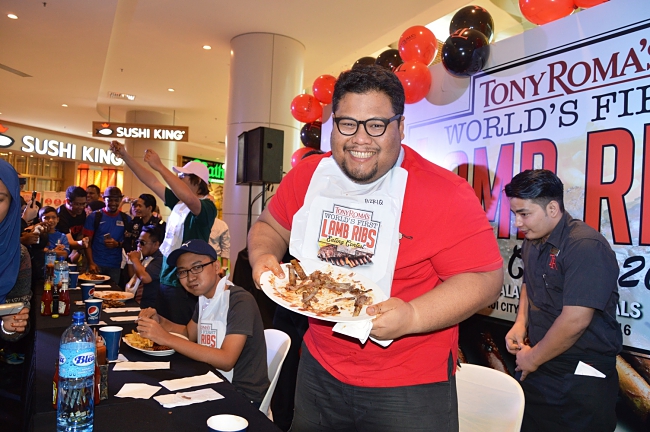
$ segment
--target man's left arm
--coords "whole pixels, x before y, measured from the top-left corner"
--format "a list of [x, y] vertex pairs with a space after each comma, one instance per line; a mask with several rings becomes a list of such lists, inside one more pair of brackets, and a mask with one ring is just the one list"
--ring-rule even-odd
[[527, 375], [535, 371], [539, 366], [563, 353], [574, 345], [590, 324], [594, 314], [595, 310], [591, 308], [579, 306], [564, 306], [560, 314], [543, 338], [533, 347], [523, 345], [518, 353], [516, 358], [517, 366], [516, 371], [522, 371], [521, 382], [525, 379]]
[[384, 302], [369, 306], [367, 310], [369, 315], [379, 315], [373, 322], [372, 336], [382, 340], [394, 339], [405, 335], [431, 332], [452, 326], [464, 320], [483, 308], [493, 303], [499, 297], [503, 280], [503, 272], [501, 268], [493, 271], [473, 273], [465, 273], [452, 276], [431, 290], [409, 302], [393, 297]]

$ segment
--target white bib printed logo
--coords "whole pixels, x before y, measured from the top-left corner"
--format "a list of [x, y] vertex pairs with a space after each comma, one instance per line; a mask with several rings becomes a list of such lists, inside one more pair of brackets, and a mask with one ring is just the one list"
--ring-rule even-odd
[[323, 210], [318, 241], [319, 245], [318, 258], [339, 265], [347, 265], [351, 267], [367, 264], [372, 264], [372, 258], [375, 254], [376, 245], [381, 223], [372, 220], [373, 211], [361, 210], [334, 204], [332, 211]]
[[200, 345], [206, 346], [214, 348], [217, 348], [217, 330], [212, 328], [212, 324], [208, 323], [201, 323], [200, 325], [201, 329], [200, 334]]

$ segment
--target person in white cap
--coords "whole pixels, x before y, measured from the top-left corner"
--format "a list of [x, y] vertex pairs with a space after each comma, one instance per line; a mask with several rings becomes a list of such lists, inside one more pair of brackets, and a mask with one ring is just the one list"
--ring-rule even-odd
[[[208, 242], [211, 228], [215, 219], [217, 210], [209, 194], [209, 173], [207, 167], [201, 163], [192, 161], [181, 167], [172, 167], [173, 172], [165, 167], [155, 151], [148, 149], [144, 151], [144, 160], [152, 169], [160, 174], [169, 187], [164, 186], [152, 171], [146, 168], [128, 153], [124, 145], [116, 141], [111, 141], [111, 150], [124, 161], [137, 177], [141, 181], [163, 200], [165, 205], [172, 210], [167, 222], [166, 234], [160, 250], [165, 257], [189, 240], [198, 239]], [[177, 324], [186, 324], [192, 317], [197, 301], [197, 297], [186, 292], [178, 280], [175, 267], [167, 265], [166, 259], [161, 269], [160, 286], [156, 307], [158, 314]]]

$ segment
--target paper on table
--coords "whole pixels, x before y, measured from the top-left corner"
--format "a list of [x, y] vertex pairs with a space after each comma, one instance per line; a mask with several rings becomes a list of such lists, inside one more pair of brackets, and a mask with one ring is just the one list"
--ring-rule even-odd
[[158, 383], [163, 386], [169, 390], [172, 391], [198, 386], [223, 382], [223, 380], [214, 374], [214, 373], [210, 371], [203, 375], [189, 377], [162, 381]]
[[115, 360], [108, 360], [109, 363], [116, 363], [123, 362], [127, 362], [129, 361], [122, 353], [118, 354], [118, 358]]
[[110, 320], [115, 321], [120, 321], [124, 322], [131, 321], [135, 321], [138, 319], [138, 315], [133, 315], [135, 316], [122, 316], [110, 317]]
[[125, 398], [149, 399], [162, 388], [158, 386], [154, 386], [142, 383], [126, 383], [117, 394], [115, 394], [116, 397]]
[[94, 288], [112, 288], [112, 286], [108, 284], [99, 284], [94, 286], [96, 287]]
[[116, 363], [112, 371], [138, 370], [151, 370], [166, 369], [170, 369], [170, 362], [148, 362], [145, 361], [141, 362], [126, 362]]
[[116, 308], [104, 308], [103, 312], [110, 313], [116, 313], [133, 312], [137, 312], [141, 310], [141, 308], [139, 307], [120, 307]]
[[221, 399], [225, 397], [210, 388], [206, 388], [190, 392], [177, 393], [159, 396], [155, 396], [154, 399], [160, 403], [164, 408], [170, 408], [208, 401]]
[[[360, 340], [362, 344], [365, 344], [368, 338], [373, 325], [371, 319], [368, 320], [351, 322], [344, 322], [338, 323], [333, 327], [333, 331]], [[391, 344], [393, 340], [378, 340], [372, 337], [369, 337], [372, 341], [383, 347], [386, 347]]]

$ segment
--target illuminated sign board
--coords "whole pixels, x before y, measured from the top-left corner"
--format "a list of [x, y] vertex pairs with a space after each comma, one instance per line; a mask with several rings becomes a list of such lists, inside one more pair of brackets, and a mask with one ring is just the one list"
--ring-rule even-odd
[[181, 164], [184, 165], [189, 162], [193, 161], [203, 163], [208, 169], [209, 175], [209, 179], [211, 183], [224, 183], [225, 174], [224, 167], [223, 169], [224, 164], [217, 162], [204, 160], [196, 158], [186, 157], [188, 156], [182, 156], [181, 159], [182, 160]]
[[40, 139], [26, 134], [22, 139], [22, 146], [20, 150], [27, 153], [34, 153], [45, 156], [57, 157], [74, 160], [80, 160], [84, 162], [110, 165], [121, 166], [123, 162], [121, 158], [117, 157], [107, 149], [84, 145], [79, 145], [72, 143], [67, 143], [51, 139]]
[[129, 123], [93, 122], [92, 129], [92, 137], [124, 139], [140, 139], [187, 142], [189, 134], [189, 128], [181, 126], [152, 125]]

